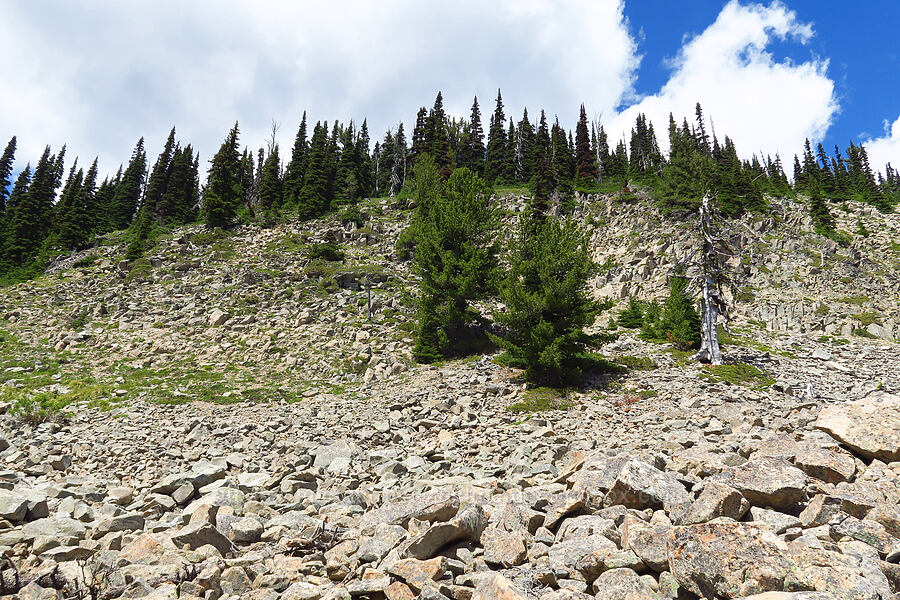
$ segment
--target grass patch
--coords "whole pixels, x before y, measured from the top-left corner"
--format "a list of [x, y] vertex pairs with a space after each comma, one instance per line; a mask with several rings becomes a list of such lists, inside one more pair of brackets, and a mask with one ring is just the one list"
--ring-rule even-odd
[[530, 191], [527, 186], [515, 185], [502, 185], [500, 186], [495, 186], [494, 191], [498, 197], [514, 195], [530, 195]]
[[837, 302], [859, 306], [865, 303], [870, 301], [870, 298], [866, 296], [850, 296], [846, 297], [838, 298]]
[[230, 238], [233, 234], [230, 232], [217, 227], [214, 229], [193, 234], [189, 240], [196, 245], [207, 246], [220, 241]]
[[290, 233], [271, 241], [266, 244], [265, 249], [268, 252], [281, 252], [290, 253], [299, 252], [306, 248], [306, 244], [307, 238], [300, 234]]
[[149, 260], [145, 258], [139, 258], [133, 261], [132, 266], [126, 277], [126, 282], [141, 281], [149, 279], [152, 274], [152, 266]]
[[752, 365], [744, 363], [733, 363], [735, 364], [714, 365], [705, 367], [701, 375], [704, 378], [711, 381], [718, 381], [728, 383], [732, 385], [738, 385], [755, 389], [765, 389], [775, 383], [775, 380], [762, 371]]
[[522, 400], [506, 407], [506, 411], [517, 414], [522, 413], [530, 413], [554, 410], [569, 410], [573, 405], [566, 397], [566, 392], [547, 387], [538, 387], [526, 391], [523, 396]]
[[98, 261], [97, 256], [93, 255], [88, 255], [78, 260], [73, 263], [73, 268], [85, 268], [93, 266]]
[[862, 328], [854, 328], [852, 334], [852, 335], [862, 338], [871, 339], [879, 339], [877, 336], [871, 333], [867, 330]]
[[324, 260], [332, 262], [339, 262], [344, 260], [346, 255], [337, 243], [315, 243], [310, 246], [308, 253], [308, 257], [312, 260]]
[[864, 328], [868, 326], [868, 325], [875, 324], [881, 325], [882, 323], [880, 314], [872, 311], [867, 311], [854, 315], [854, 318], [860, 322]]

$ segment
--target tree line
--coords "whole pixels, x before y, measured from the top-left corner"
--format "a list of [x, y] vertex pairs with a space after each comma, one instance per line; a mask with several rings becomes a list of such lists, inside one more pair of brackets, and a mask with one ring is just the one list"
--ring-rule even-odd
[[130, 259], [142, 254], [142, 243], [152, 229], [201, 221], [211, 227], [228, 227], [238, 222], [258, 222], [266, 227], [286, 218], [311, 219], [362, 198], [411, 194], [406, 180], [421, 157], [428, 154], [444, 183], [462, 167], [492, 186], [530, 187], [534, 211], [565, 213], [573, 208], [574, 193], [609, 192], [636, 185], [650, 190], [664, 212], [674, 217], [697, 209], [705, 190], [715, 189], [720, 210], [728, 216], [766, 209], [765, 196], [808, 195], [816, 228], [826, 236], [834, 232], [829, 203], [858, 200], [890, 212], [900, 201], [900, 173], [889, 164], [883, 174], [872, 169], [864, 146], [851, 143], [843, 155], [837, 146], [829, 157], [820, 143], [814, 153], [809, 140], [793, 162], [793, 182], [787, 178], [779, 155], [741, 159], [731, 138], [709, 134], [699, 102], [693, 120], [668, 118], [669, 152], [662, 152], [652, 122], [639, 114], [628, 138], [612, 142], [599, 120], [589, 120], [582, 104], [574, 131], [565, 129], [542, 109], [534, 119], [525, 108], [520, 119], [507, 117], [500, 90], [485, 132], [477, 96], [468, 118], [448, 116], [439, 91], [431, 108], [420, 107], [409, 140], [401, 122], [373, 144], [366, 124], [320, 121], [310, 124], [304, 111], [290, 154], [283, 157], [274, 135], [256, 152], [241, 144], [239, 126], [236, 122], [207, 166], [205, 182], [201, 182], [199, 155], [171, 131], [160, 155], [151, 167], [141, 137], [127, 162], [100, 183], [96, 158], [85, 171], [77, 158], [65, 172], [66, 146], [54, 153], [49, 147], [12, 180], [17, 138], [11, 138], [0, 159], [0, 278], [9, 282], [35, 276], [54, 256], [86, 247], [98, 236], [127, 228], [131, 234]]

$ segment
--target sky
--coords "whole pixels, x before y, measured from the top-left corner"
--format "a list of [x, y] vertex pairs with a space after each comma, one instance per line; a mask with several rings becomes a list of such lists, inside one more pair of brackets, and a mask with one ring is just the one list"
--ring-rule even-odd
[[18, 136], [17, 169], [36, 160], [47, 143], [55, 150], [68, 143], [68, 159], [80, 156], [83, 165], [98, 155], [102, 172], [111, 172], [128, 159], [137, 139], [143, 135], [152, 162], [173, 125], [182, 144], [192, 143], [205, 165], [236, 120], [240, 122], [241, 141], [252, 149], [263, 146], [275, 121], [283, 156], [288, 155], [304, 109], [310, 120], [367, 120], [373, 143], [402, 121], [410, 132], [419, 106], [431, 106], [439, 89], [449, 114], [468, 117], [474, 95], [479, 98], [485, 130], [500, 87], [507, 115], [519, 120], [526, 106], [533, 120], [542, 108], [572, 129], [583, 102], [590, 117], [600, 119], [613, 141], [627, 135], [638, 113], [645, 113], [655, 126], [661, 147], [666, 150], [668, 114], [693, 119], [698, 100], [720, 139], [730, 135], [742, 156], [779, 153], [787, 167], [807, 138], [831, 151], [836, 144], [843, 150], [852, 141], [866, 144], [873, 169], [882, 170], [887, 161], [900, 168], [900, 38], [896, 36], [900, 2], [856, 2], [785, 0], [781, 2], [624, 0], [459, 0], [451, 4], [410, 0], [332, 0], [328, 2], [205, 0], [88, 0], [84, 1], [0, 2], [0, 144]]

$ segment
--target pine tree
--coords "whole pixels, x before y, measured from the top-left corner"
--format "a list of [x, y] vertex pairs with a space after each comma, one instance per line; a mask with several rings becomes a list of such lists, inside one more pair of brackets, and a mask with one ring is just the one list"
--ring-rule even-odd
[[7, 229], [6, 260], [13, 265], [22, 266], [37, 255], [50, 230], [54, 208], [55, 192], [61, 182], [62, 164], [65, 148], [61, 150], [59, 155], [51, 155], [48, 145], [36, 166], [26, 193], [19, 195], [14, 193], [14, 205], [7, 218]]
[[394, 139], [394, 151], [395, 153], [392, 167], [390, 189], [390, 196], [393, 197], [401, 190], [405, 183], [406, 178], [407, 152], [406, 140], [404, 132], [403, 123], [399, 123], [397, 133]]
[[171, 165], [170, 175], [162, 201], [168, 215], [167, 221], [176, 224], [186, 224], [196, 220], [199, 201], [199, 157], [195, 157], [191, 144], [182, 149], [176, 145]]
[[443, 106], [442, 92], [438, 91], [433, 108], [429, 114], [427, 130], [430, 134], [427, 144], [431, 155], [442, 176], [447, 179], [450, 175], [453, 159], [449, 142], [446, 122], [447, 118]]
[[[602, 125], [600, 125], [596, 135], [596, 152], [598, 164], [598, 183], [602, 184], [608, 179], [612, 178], [611, 170], [612, 166], [608, 141], [608, 137]], [[598, 128], [592, 128], [595, 132]]]
[[535, 175], [536, 167], [535, 134], [534, 127], [529, 119], [527, 108], [525, 108], [517, 129], [516, 149], [515, 162], [516, 170], [515, 174], [517, 181], [524, 182], [530, 181]]
[[303, 186], [298, 196], [297, 206], [300, 219], [310, 219], [324, 213], [328, 206], [330, 200], [326, 197], [328, 181], [328, 174], [326, 161], [327, 143], [327, 121], [324, 125], [317, 122], [311, 139], [308, 159]]
[[802, 190], [809, 191], [815, 186], [821, 186], [822, 182], [820, 169], [812, 152], [811, 145], [809, 139], [807, 138], [804, 145], [804, 150], [801, 168], [803, 173], [802, 182]]
[[374, 189], [374, 166], [370, 150], [370, 137], [367, 122], [365, 118], [356, 141], [355, 155], [359, 197], [369, 197], [372, 193]]
[[809, 209], [810, 215], [813, 221], [814, 230], [819, 234], [830, 238], [834, 238], [836, 233], [834, 228], [835, 222], [825, 201], [823, 195], [819, 186], [814, 186], [810, 193], [809, 204]]
[[298, 197], [303, 184], [309, 146], [307, 138], [307, 118], [306, 111], [304, 111], [291, 154], [291, 159], [286, 166], [283, 181], [283, 189], [284, 203], [286, 207], [297, 207]]
[[588, 294], [587, 281], [596, 268], [590, 259], [588, 235], [571, 222], [548, 219], [535, 223], [525, 216], [520, 222], [518, 231], [510, 245], [508, 274], [500, 286], [500, 298], [506, 309], [495, 317], [505, 329], [501, 335], [491, 337], [506, 353], [512, 363], [525, 368], [525, 377], [531, 381], [556, 385], [581, 380], [587, 359], [585, 352], [602, 341], [601, 337], [587, 334], [583, 329], [592, 323], [601, 306]]
[[706, 131], [701, 105], [697, 101], [695, 109], [696, 123], [695, 138], [697, 147], [701, 153], [708, 156], [712, 155], [712, 149], [709, 136]]
[[572, 182], [574, 175], [574, 158], [564, 130], [561, 126], [557, 117], [551, 129], [551, 151], [550, 158], [553, 178], [560, 196], [567, 198], [572, 195]]
[[205, 224], [210, 228], [219, 227], [227, 227], [233, 224], [237, 210], [244, 196], [244, 190], [241, 184], [241, 157], [238, 150], [239, 129], [237, 121], [211, 160], [203, 195], [202, 213]]
[[469, 308], [469, 302], [485, 297], [493, 287], [497, 250], [494, 242], [497, 220], [494, 209], [490, 206], [491, 186], [467, 168], [459, 168], [450, 176], [442, 193], [433, 186], [419, 186], [423, 179], [435, 180], [437, 168], [430, 159], [417, 161], [416, 172], [417, 187], [430, 191], [428, 196], [419, 199], [416, 226], [415, 268], [420, 277], [419, 316], [419, 333], [414, 353], [420, 362], [432, 362], [453, 352], [464, 353], [466, 340], [470, 337], [466, 329], [476, 316]]
[[123, 173], [113, 196], [109, 214], [109, 221], [108, 230], [118, 230], [127, 228], [135, 215], [142, 193], [147, 167], [147, 157], [144, 148], [144, 139], [140, 138], [133, 152], [128, 165]]
[[168, 137], [163, 149], [151, 171], [144, 197], [143, 205], [147, 207], [150, 219], [159, 224], [163, 224], [171, 218], [171, 207], [165, 206], [163, 202], [171, 172], [172, 164], [176, 145], [175, 136], [175, 128], [173, 127]]
[[14, 135], [9, 141], [0, 159], [0, 219], [6, 211], [7, 201], [10, 192], [9, 187], [16, 147], [17, 139]]
[[260, 170], [261, 174], [258, 199], [259, 212], [257, 216], [265, 226], [272, 226], [276, 221], [283, 202], [283, 185], [281, 173], [281, 165], [278, 145], [273, 143], [272, 148], [265, 160]]
[[430, 144], [429, 121], [427, 108], [423, 106], [418, 111], [412, 137], [411, 157], [414, 162], [420, 155], [430, 152]]
[[585, 106], [582, 104], [580, 108], [580, 113], [576, 128], [575, 141], [576, 172], [575, 177], [576, 178], [575, 185], [579, 187], [589, 187], [595, 185], [597, 178], [597, 167], [594, 153], [591, 147]]
[[60, 199], [55, 208], [55, 221], [53, 246], [60, 249], [78, 248], [86, 239], [87, 233], [81, 229], [85, 215], [80, 204], [84, 174], [82, 170], [75, 171], [77, 160], [71, 169], [65, 185], [60, 195]]
[[338, 159], [335, 194], [337, 200], [343, 202], [350, 202], [356, 200], [359, 196], [359, 181], [357, 175], [357, 169], [355, 129], [352, 119], [342, 133], [340, 154]]
[[459, 162], [460, 165], [468, 168], [472, 171], [479, 175], [483, 175], [485, 166], [485, 157], [484, 134], [481, 119], [481, 115], [477, 97], [476, 95], [473, 102], [470, 118], [467, 125], [466, 134], [466, 143], [463, 154]]
[[495, 110], [491, 118], [486, 149], [485, 178], [489, 183], [493, 183], [504, 174], [506, 150], [506, 122], [501, 93], [499, 89], [498, 91]]
[[506, 137], [507, 142], [506, 151], [504, 157], [503, 170], [500, 178], [501, 182], [510, 183], [517, 181], [516, 173], [517, 169], [516, 151], [517, 143], [517, 133], [514, 122], [510, 118], [509, 125]]

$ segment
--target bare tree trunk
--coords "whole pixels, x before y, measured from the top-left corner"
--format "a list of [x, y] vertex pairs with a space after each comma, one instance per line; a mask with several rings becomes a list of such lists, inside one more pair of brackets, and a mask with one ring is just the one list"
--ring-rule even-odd
[[698, 360], [716, 365], [722, 364], [723, 360], [719, 343], [717, 324], [720, 308], [725, 306], [720, 295], [718, 282], [722, 276], [719, 261], [717, 241], [714, 237], [709, 194], [704, 197], [700, 210], [700, 226], [703, 239], [703, 246], [701, 264], [702, 291], [701, 310], [701, 348], [693, 357]]
[[718, 307], [712, 296], [716, 294], [714, 281], [707, 274], [703, 279], [701, 307], [701, 348], [695, 356], [696, 360], [717, 365], [722, 364], [723, 360], [719, 344], [717, 324], [718, 316]]

